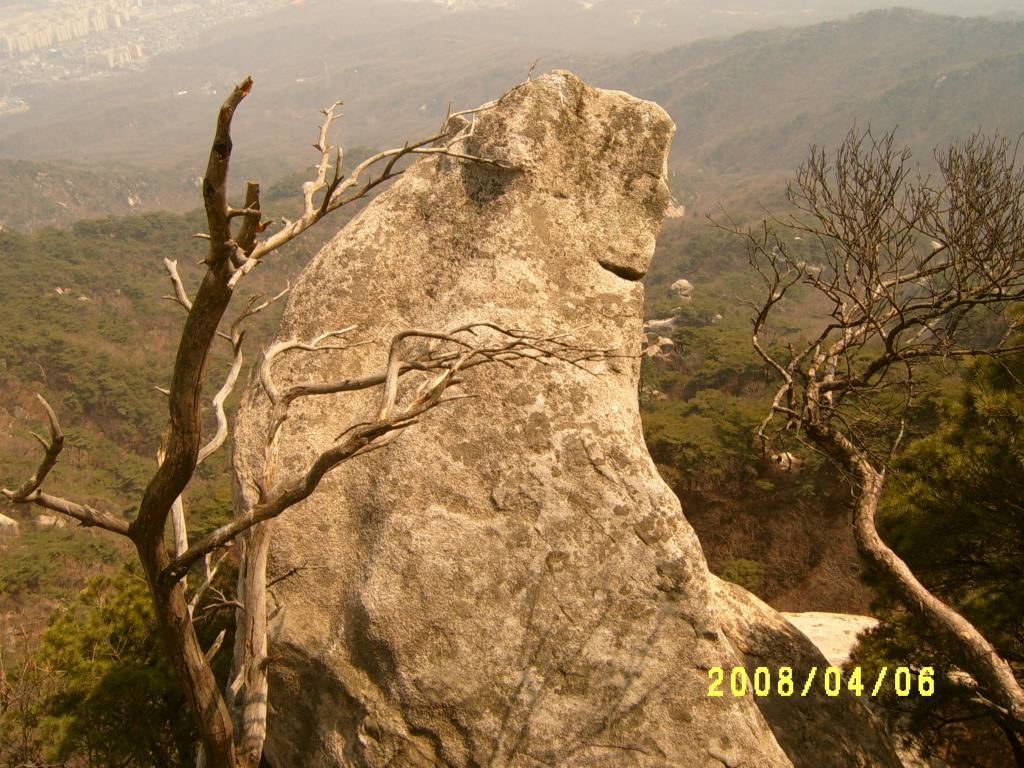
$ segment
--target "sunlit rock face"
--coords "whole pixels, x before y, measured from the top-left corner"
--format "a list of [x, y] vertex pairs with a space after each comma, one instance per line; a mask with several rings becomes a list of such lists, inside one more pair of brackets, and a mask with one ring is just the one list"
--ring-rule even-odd
[[[576, 345], [612, 349], [613, 355], [594, 363], [477, 367], [467, 372], [458, 391], [476, 396], [434, 410], [385, 448], [358, 458], [328, 475], [315, 495], [274, 522], [269, 579], [284, 578], [271, 589], [269, 760], [279, 768], [419, 766], [655, 766], [775, 768], [791, 765], [751, 697], [708, 697], [708, 670], [742, 663], [724, 633], [702, 551], [674, 496], [659, 477], [644, 445], [637, 403], [643, 276], [668, 202], [665, 161], [674, 126], [658, 105], [587, 86], [569, 73], [553, 72], [512, 89], [477, 119], [464, 151], [504, 162], [510, 169], [440, 157], [423, 158], [316, 256], [294, 289], [277, 337], [306, 339], [355, 323], [354, 339], [386, 340], [405, 327], [447, 329], [477, 320], [547, 333], [572, 330]], [[377, 394], [349, 393], [299, 400], [281, 443], [282, 466], [297, 470], [353, 423], [374, 418]], [[277, 368], [281, 383], [360, 376], [384, 369], [386, 344], [323, 354], [294, 353]], [[261, 459], [267, 404], [252, 384], [240, 415], [236, 462], [242, 494], [252, 494]]]
[[[712, 577], [712, 589], [725, 633], [740, 656], [746, 674], [747, 688], [795, 768], [904, 768], [887, 732], [867, 706], [873, 682], [864, 676], [865, 689], [859, 698], [850, 688], [850, 676], [840, 678], [827, 671], [845, 662], [855, 641], [856, 632], [877, 623], [874, 619], [833, 614], [780, 614], [742, 588]], [[794, 682], [790, 695], [780, 695], [780, 669], [789, 668]], [[722, 688], [728, 691], [732, 685], [732, 671]], [[766, 695], [758, 695], [754, 686], [760, 687]]]

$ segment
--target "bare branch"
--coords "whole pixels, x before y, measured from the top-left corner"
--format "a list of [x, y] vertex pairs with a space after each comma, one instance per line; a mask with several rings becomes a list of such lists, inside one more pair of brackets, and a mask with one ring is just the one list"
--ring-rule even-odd
[[209, 664], [212, 661], [216, 654], [220, 650], [226, 635], [226, 629], [222, 629], [218, 634], [211, 646], [204, 655], [204, 657]]
[[[378, 153], [362, 162], [346, 175], [341, 169], [342, 153], [338, 150], [333, 176], [328, 176], [332, 148], [327, 139], [327, 132], [337, 115], [333, 112], [339, 103], [324, 111], [325, 118], [314, 146], [321, 154], [315, 179], [303, 184], [304, 212], [297, 220], [286, 223], [284, 227], [265, 241], [257, 245], [251, 255], [251, 259], [260, 259], [300, 234], [329, 213], [365, 197], [376, 188], [404, 172], [396, 166], [405, 157], [420, 155], [442, 155], [469, 162], [480, 163], [511, 170], [511, 166], [499, 160], [477, 156], [457, 150], [455, 146], [467, 136], [450, 136], [447, 127], [451, 119], [473, 114], [491, 108], [492, 104], [450, 115], [441, 131], [429, 137], [410, 144]], [[379, 163], [384, 163], [384, 167], [365, 181], [361, 181], [364, 173]], [[314, 203], [316, 196], [322, 192], [323, 196], [319, 204]], [[234, 286], [241, 274], [231, 278]]]
[[[382, 421], [388, 419], [395, 405], [398, 388], [398, 378], [402, 373], [411, 369], [411, 363], [403, 359], [400, 352], [403, 341], [418, 338], [449, 342], [463, 349], [460, 353], [445, 352], [432, 348], [426, 356], [416, 361], [422, 366], [445, 370], [437, 382], [448, 382], [455, 372], [488, 362], [508, 363], [520, 359], [530, 359], [541, 363], [547, 358], [557, 359], [575, 364], [580, 361], [609, 355], [607, 350], [582, 348], [567, 344], [561, 340], [578, 329], [567, 333], [544, 336], [516, 329], [504, 329], [492, 323], [476, 322], [467, 324], [448, 332], [412, 329], [398, 333], [393, 337], [390, 347], [388, 365], [377, 418]], [[459, 334], [475, 337], [481, 330], [488, 330], [506, 340], [490, 346], [476, 346]], [[574, 352], [581, 356], [574, 359]]]
[[169, 259], [165, 258], [164, 263], [167, 270], [175, 292], [174, 296], [163, 297], [176, 301], [188, 311], [192, 309], [192, 302], [188, 297], [177, 269], [177, 261], [172, 261]]
[[44, 493], [39, 490], [56, 463], [63, 448], [65, 440], [56, 414], [42, 395], [36, 395], [47, 414], [51, 436], [48, 442], [39, 436], [33, 435], [45, 447], [45, 454], [35, 473], [21, 486], [15, 490], [1, 489], [0, 493], [13, 503], [22, 504], [30, 503], [71, 517], [88, 527], [97, 527], [123, 535], [128, 535], [130, 524], [106, 513], [57, 497]]
[[[210, 588], [215, 577], [229, 550], [226, 550], [216, 562], [211, 563], [211, 555], [205, 555], [202, 560], [203, 562], [203, 581], [193, 594], [189, 602], [189, 610], [192, 614], [206, 592]], [[179, 555], [184, 553], [187, 549], [177, 553]]]
[[[744, 237], [752, 263], [764, 280], [766, 293], [755, 309], [753, 342], [756, 350], [782, 380], [757, 434], [766, 449], [776, 413], [781, 414], [852, 480], [857, 501], [854, 522], [858, 550], [914, 614], [947, 642], [979, 684], [984, 699], [1009, 717], [1018, 731], [1024, 733], [1024, 694], [1005, 661], [969, 622], [930, 593], [879, 536], [873, 522], [888, 467], [906, 436], [906, 414], [918, 393], [917, 365], [986, 355], [998, 358], [1024, 345], [1005, 339], [986, 349], [962, 337], [969, 316], [981, 309], [1002, 313], [1024, 298], [1024, 170], [1015, 169], [1007, 141], [974, 138], [937, 156], [943, 183], [912, 175], [909, 151], [896, 151], [891, 133], [880, 138], [852, 131], [830, 163], [822, 149], [815, 147], [787, 191], [795, 212], [789, 219], [766, 221], [759, 233], [738, 228], [733, 221], [723, 227]], [[827, 325], [784, 362], [773, 359], [758, 342], [781, 298], [795, 285], [794, 268], [803, 283], [829, 304]], [[813, 270], [791, 261], [775, 227], [786, 227], [810, 236], [824, 254], [825, 266]]]
[[48, 474], [55, 465], [60, 454], [63, 449], [65, 439], [60, 427], [56, 414], [42, 395], [37, 393], [37, 399], [45, 409], [49, 423], [51, 438], [48, 443], [37, 435], [36, 439], [42, 443], [46, 450], [44, 457], [36, 472], [20, 487], [14, 491], [4, 491], [4, 495], [16, 503], [22, 503], [42, 485]]
[[248, 77], [236, 87], [221, 108], [206, 172], [203, 182], [203, 195], [212, 247], [207, 262], [212, 269], [232, 255], [232, 249], [227, 245], [233, 242], [230, 227], [229, 207], [227, 197], [228, 168], [232, 147], [230, 128], [235, 109], [250, 92], [254, 82]]
[[[77, 520], [82, 525], [86, 527], [97, 527], [125, 536], [129, 535], [129, 524], [125, 521], [114, 517], [110, 514], [39, 491], [35, 491], [24, 498], [23, 503], [31, 503], [49, 510], [60, 513]], [[5, 489], [2, 493], [13, 501]]]

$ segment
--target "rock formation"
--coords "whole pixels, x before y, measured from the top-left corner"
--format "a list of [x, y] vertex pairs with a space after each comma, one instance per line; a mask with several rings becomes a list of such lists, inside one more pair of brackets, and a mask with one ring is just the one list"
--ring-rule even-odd
[[670, 338], [658, 335], [657, 333], [648, 332], [643, 334], [641, 345], [641, 352], [649, 357], [662, 357], [666, 358], [672, 355], [676, 351], [675, 344]]
[[693, 284], [689, 280], [683, 279], [677, 279], [670, 287], [671, 293], [678, 298], [686, 299], [690, 299], [692, 296], [694, 288]]
[[677, 315], [669, 318], [659, 319], [653, 319], [648, 321], [643, 326], [644, 333], [655, 333], [661, 336], [670, 336], [672, 332], [678, 328], [679, 322]]
[[0, 514], [0, 534], [18, 535], [20, 529], [19, 522], [3, 514]]
[[879, 625], [879, 620], [868, 616], [822, 612], [783, 612], [782, 616], [803, 634], [810, 639], [828, 660], [830, 665], [839, 667], [848, 662], [861, 634]]
[[[742, 588], [712, 577], [712, 589], [719, 609], [724, 632], [738, 652], [750, 680], [754, 680], [757, 668], [768, 669], [774, 685], [773, 695], [752, 697], [795, 768], [904, 768], [879, 720], [870, 712], [865, 703], [842, 684], [834, 696], [827, 694], [824, 681], [827, 668], [833, 665], [812, 641], [781, 615]], [[789, 666], [797, 683], [791, 696], [779, 696], [777, 687], [778, 669]], [[809, 678], [813, 681], [804, 697], [801, 691]]]
[[[269, 566], [272, 589], [269, 633], [270, 717], [265, 754], [277, 768], [449, 766], [646, 766], [783, 768], [791, 765], [751, 697], [708, 697], [708, 669], [742, 664], [727, 635], [700, 545], [645, 450], [637, 403], [643, 276], [666, 208], [665, 160], [674, 125], [657, 105], [587, 86], [568, 73], [554, 72], [514, 88], [475, 120], [465, 151], [505, 162], [511, 169], [441, 157], [423, 158], [354, 220], [306, 267], [290, 298], [277, 339], [307, 338], [355, 323], [366, 340], [384, 340], [409, 327], [444, 330], [476, 320], [545, 332], [574, 329], [579, 344], [613, 349], [614, 355], [581, 367], [554, 365], [481, 366], [466, 372], [460, 391], [476, 396], [431, 412], [385, 448], [358, 458], [327, 475], [315, 495], [274, 521]], [[298, 401], [280, 446], [285, 466], [300, 467], [353, 423], [374, 418], [375, 394], [347, 393]], [[383, 369], [387, 346], [378, 343], [318, 356], [295, 354], [277, 372], [282, 382], [364, 376]], [[242, 494], [252, 494], [268, 407], [253, 383], [239, 417], [235, 464]]]

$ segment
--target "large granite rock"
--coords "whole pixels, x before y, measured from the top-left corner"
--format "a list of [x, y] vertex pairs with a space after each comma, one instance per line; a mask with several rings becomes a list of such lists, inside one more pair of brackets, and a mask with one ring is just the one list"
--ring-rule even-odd
[[[846, 660], [852, 640], [847, 644], [845, 657], [837, 650], [838, 659], [828, 659], [817, 645], [791, 622], [742, 588], [712, 577], [712, 590], [719, 608], [723, 630], [738, 651], [749, 680], [754, 680], [758, 668], [767, 669], [772, 683], [770, 696], [754, 696], [754, 700], [795, 768], [904, 768], [881, 721], [866, 706], [872, 681], [867, 681], [863, 698], [857, 696], [847, 687], [845, 676], [837, 691], [833, 680], [832, 695], [825, 688], [826, 669]], [[791, 696], [778, 695], [778, 670], [783, 667], [791, 667], [796, 684]], [[796, 621], [809, 624], [822, 622], [797, 615]], [[833, 614], [833, 624], [855, 624]], [[831, 651], [837, 644], [835, 636], [829, 636]], [[866, 623], [856, 622], [862, 629], [874, 620], [868, 619]], [[811, 683], [805, 696], [803, 691], [809, 678]]]
[[[344, 465], [326, 477], [315, 495], [274, 522], [269, 578], [288, 575], [271, 590], [269, 760], [279, 768], [446, 766], [655, 766], [777, 768], [792, 766], [751, 698], [708, 697], [708, 670], [742, 663], [725, 633], [700, 545], [644, 447], [637, 402], [643, 276], [667, 203], [665, 160], [674, 125], [657, 105], [587, 86], [568, 73], [554, 72], [514, 88], [477, 120], [466, 151], [507, 162], [514, 170], [438, 157], [421, 160], [351, 223], [305, 269], [292, 294], [277, 338], [304, 338], [357, 323], [363, 338], [383, 340], [408, 327], [446, 329], [478, 319], [546, 332], [576, 328], [579, 344], [613, 348], [619, 354], [582, 369], [567, 365], [481, 366], [466, 373], [462, 390], [477, 396], [434, 411], [388, 446]], [[349, 393], [298, 401], [281, 443], [282, 465], [293, 470], [327, 447], [348, 424], [373, 418], [377, 395]], [[378, 343], [343, 352], [291, 355], [277, 369], [282, 382], [354, 377], [383, 369], [387, 348]], [[259, 465], [268, 408], [252, 384], [238, 419], [236, 466], [242, 494], [250, 494]]]
[[829, 612], [783, 612], [782, 616], [811, 641], [821, 652], [832, 666], [840, 667], [849, 661], [860, 635], [878, 626], [879, 620], [869, 616], [833, 613]]

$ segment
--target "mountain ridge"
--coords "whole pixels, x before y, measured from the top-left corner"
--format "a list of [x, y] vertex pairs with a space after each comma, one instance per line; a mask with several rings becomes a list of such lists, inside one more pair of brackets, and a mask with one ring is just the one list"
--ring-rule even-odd
[[[846, 20], [752, 32], [720, 40], [703, 40], [654, 52], [617, 55], [585, 55], [545, 48], [537, 71], [567, 68], [599, 87], [623, 90], [662, 104], [679, 126], [670, 164], [673, 192], [692, 214], [712, 211], [720, 199], [733, 202], [749, 197], [770, 201], [779, 199], [783, 181], [804, 158], [810, 144], [836, 146], [854, 123], [881, 132], [898, 127], [898, 138], [926, 162], [931, 150], [979, 131], [1015, 137], [1024, 132], [1024, 111], [1016, 95], [1024, 90], [1024, 22], [944, 16], [903, 8], [869, 11]], [[501, 48], [499, 30], [484, 40], [494, 48], [490, 66], [469, 65], [475, 44], [453, 42], [456, 29], [437, 26], [422, 31], [431, 48], [450, 52], [410, 78], [401, 73], [418, 65], [408, 50], [395, 61], [380, 49], [365, 59], [341, 50], [345, 41], [338, 36], [315, 68], [308, 59], [282, 65], [280, 72], [254, 70], [256, 88], [236, 119], [235, 176], [272, 181], [315, 160], [307, 147], [315, 131], [316, 110], [344, 91], [348, 101], [336, 141], [382, 147], [436, 131], [453, 98], [456, 108], [485, 100], [525, 77], [535, 50]], [[126, 179], [136, 167], [146, 169], [146, 184], [129, 183], [138, 202], [129, 206], [125, 183], [105, 183], [116, 190], [77, 208], [69, 196], [67, 213], [38, 198], [50, 191], [0, 166], [0, 179], [8, 191], [3, 219], [15, 228], [62, 224], [105, 211], [123, 213], [164, 208], [181, 211], [201, 202], [192, 182], [202, 174], [213, 117], [223, 96], [197, 90], [168, 101], [156, 93], [129, 105], [111, 84], [97, 96], [66, 94], [73, 101], [53, 111], [49, 124], [35, 127], [25, 115], [9, 116], [0, 126], [5, 153], [40, 158], [49, 150], [61, 156], [60, 142], [76, 149], [72, 160], [49, 159], [44, 162], [85, 167], [123, 165]], [[241, 61], [236, 71], [204, 72], [204, 83], [214, 77], [224, 86], [244, 75], [241, 67], [253, 61]], [[151, 72], [150, 91], [171, 86]], [[176, 121], [160, 120], [161, 113], [173, 108]], [[418, 25], [406, 18], [403, 36]], [[19, 214], [18, 209], [35, 205], [40, 211]], [[193, 66], [183, 77], [198, 77]]]

